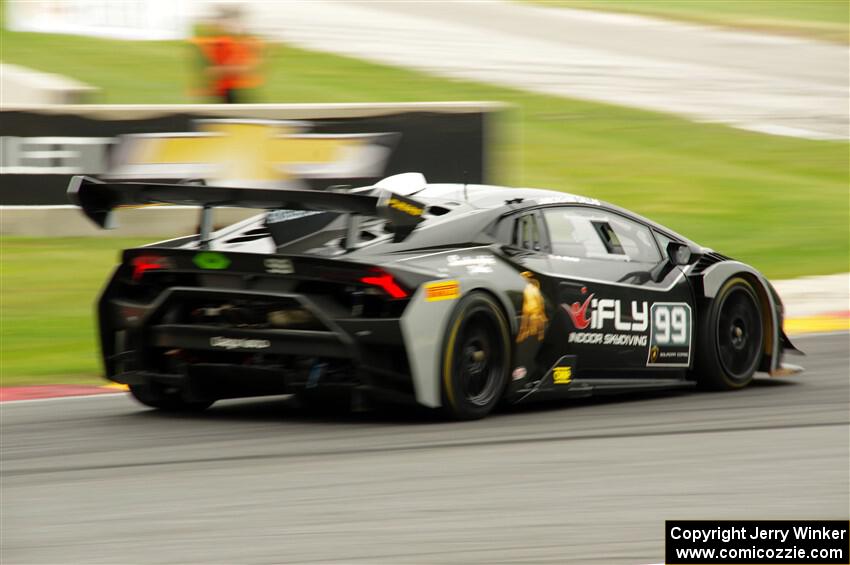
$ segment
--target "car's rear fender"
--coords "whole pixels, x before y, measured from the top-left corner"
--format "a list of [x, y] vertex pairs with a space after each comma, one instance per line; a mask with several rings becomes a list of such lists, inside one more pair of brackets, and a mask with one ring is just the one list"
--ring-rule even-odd
[[[444, 270], [444, 276], [422, 284], [413, 295], [401, 319], [401, 326], [410, 365], [416, 399], [422, 405], [435, 408], [441, 406], [440, 383], [441, 374], [440, 367], [443, 351], [443, 343], [451, 316], [459, 300], [473, 291], [483, 291], [494, 297], [507, 315], [511, 334], [515, 335], [518, 327], [517, 308], [512, 302], [509, 293], [513, 290], [519, 296], [527, 283], [520, 273], [503, 261], [496, 259], [490, 267], [492, 272], [484, 274], [465, 274], [466, 268], [449, 268]], [[445, 285], [445, 289], [453, 289], [457, 288], [441, 297], [434, 294], [433, 289]]]

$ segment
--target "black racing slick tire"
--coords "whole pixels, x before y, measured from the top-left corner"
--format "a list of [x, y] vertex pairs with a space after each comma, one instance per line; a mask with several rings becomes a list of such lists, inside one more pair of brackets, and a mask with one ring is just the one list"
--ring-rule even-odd
[[215, 402], [214, 400], [202, 401], [187, 401], [183, 396], [180, 390], [174, 389], [155, 383], [145, 383], [147, 384], [131, 385], [129, 387], [131, 395], [140, 403], [146, 406], [168, 412], [199, 412], [208, 408]]
[[507, 319], [498, 304], [489, 294], [474, 290], [459, 301], [449, 321], [447, 333], [444, 339], [441, 369], [441, 395], [443, 413], [451, 419], [464, 420], [480, 419], [488, 415], [500, 401], [507, 385], [512, 343]]
[[751, 382], [761, 360], [764, 342], [762, 311], [758, 295], [750, 282], [742, 277], [734, 277], [726, 281], [708, 307], [702, 323], [697, 369], [698, 382], [701, 388], [712, 390], [733, 390], [743, 388]]

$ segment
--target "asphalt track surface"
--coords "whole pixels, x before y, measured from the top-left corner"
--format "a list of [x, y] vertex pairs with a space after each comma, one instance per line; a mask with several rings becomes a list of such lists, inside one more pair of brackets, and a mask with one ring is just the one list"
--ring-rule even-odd
[[789, 379], [759, 379], [753, 387], [734, 393], [680, 393], [554, 404], [512, 410], [475, 423], [445, 423], [414, 412], [323, 415], [300, 410], [281, 399], [222, 402], [200, 416], [168, 416], [144, 409], [123, 396], [13, 403], [2, 405], [2, 563], [607, 563], [654, 563], [663, 560], [663, 520], [677, 518], [847, 518], [850, 448], [850, 387], [847, 333], [796, 338], [806, 352], [807, 374]]

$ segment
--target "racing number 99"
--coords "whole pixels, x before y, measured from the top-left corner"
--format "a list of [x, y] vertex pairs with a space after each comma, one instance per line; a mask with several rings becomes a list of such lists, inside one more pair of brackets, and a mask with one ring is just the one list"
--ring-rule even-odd
[[657, 345], [682, 345], [687, 343], [688, 339], [688, 314], [684, 306], [678, 305], [660, 305], [655, 305], [654, 312], [653, 327], [655, 332], [654, 341]]

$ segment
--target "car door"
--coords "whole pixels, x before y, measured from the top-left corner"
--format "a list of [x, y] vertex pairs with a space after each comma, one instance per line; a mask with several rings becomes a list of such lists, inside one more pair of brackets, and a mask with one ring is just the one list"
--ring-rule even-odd
[[670, 263], [649, 226], [615, 211], [593, 206], [572, 205], [545, 208], [541, 211], [548, 243], [550, 272], [555, 280], [550, 290], [558, 306], [547, 336], [552, 353], [576, 354], [578, 367], [585, 376], [594, 377], [658, 376], [652, 373], [669, 374], [672, 369], [680, 371], [689, 365], [693, 335], [693, 308], [690, 288], [681, 270]]
[[[496, 228], [495, 239], [499, 244], [504, 257], [524, 279], [524, 288], [511, 284], [504, 289], [514, 306], [516, 321], [512, 360], [513, 364], [512, 379], [506, 392], [508, 396], [515, 394], [521, 396], [529, 392], [552, 364], [546, 351], [547, 336], [551, 325], [549, 321], [555, 313], [557, 306], [549, 297], [552, 291], [552, 278], [550, 274], [549, 248], [542, 216], [539, 210], [527, 209], [509, 214], [499, 220]], [[546, 360], [540, 364], [541, 357]]]

